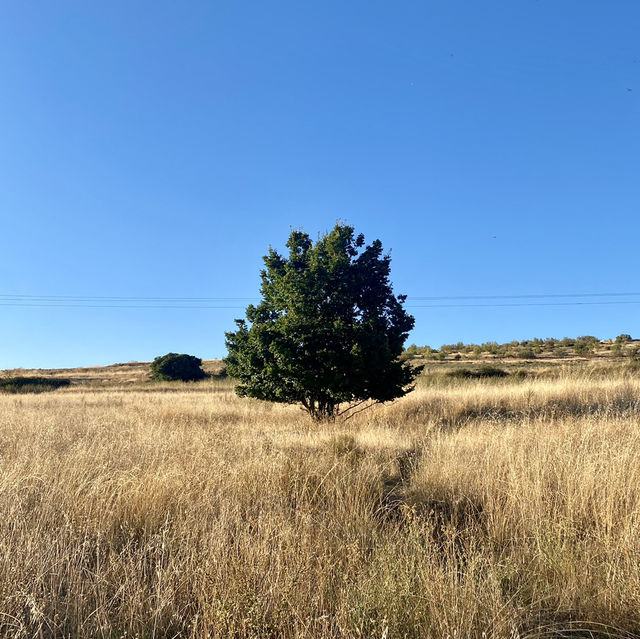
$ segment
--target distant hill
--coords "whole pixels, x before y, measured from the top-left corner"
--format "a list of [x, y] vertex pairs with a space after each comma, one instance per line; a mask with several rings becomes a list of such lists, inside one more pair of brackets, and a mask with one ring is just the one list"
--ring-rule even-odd
[[[61, 369], [9, 369], [0, 371], [0, 377], [17, 376], [32, 376], [70, 379], [72, 383], [90, 383], [115, 385], [136, 383], [148, 381], [150, 373], [150, 362], [129, 362], [125, 363], [118, 363], [101, 367], [96, 367]], [[222, 368], [222, 362], [219, 358], [214, 360], [203, 360], [203, 369], [208, 373], [216, 373]]]
[[[589, 360], [605, 362], [626, 361], [637, 364], [640, 357], [640, 341], [627, 334], [623, 334], [613, 339], [601, 340], [593, 336], [581, 336], [574, 338], [537, 338], [500, 344], [496, 342], [487, 342], [480, 344], [466, 344], [462, 342], [442, 345], [439, 349], [426, 346], [410, 345], [401, 357], [406, 360], [414, 360], [430, 364], [470, 362], [496, 362], [516, 366], [528, 362], [539, 365], [585, 361]], [[127, 362], [98, 367], [59, 369], [9, 369], [0, 371], [0, 378], [14, 376], [31, 376], [69, 379], [73, 384], [126, 385], [145, 382], [149, 380], [151, 362]], [[203, 368], [208, 373], [216, 374], [222, 369], [222, 359], [203, 360]]]

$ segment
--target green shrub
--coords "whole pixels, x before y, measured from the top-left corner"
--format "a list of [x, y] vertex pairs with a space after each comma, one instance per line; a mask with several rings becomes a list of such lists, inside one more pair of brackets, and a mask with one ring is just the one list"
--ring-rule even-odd
[[151, 365], [151, 378], [157, 381], [195, 381], [203, 379], [208, 375], [202, 370], [202, 361], [200, 358], [186, 354], [169, 353], [163, 356], [156, 357]]
[[582, 341], [578, 341], [574, 346], [574, 350], [576, 354], [581, 355], [588, 355], [591, 351], [591, 346], [587, 343]]
[[0, 391], [11, 393], [34, 393], [52, 391], [62, 387], [70, 386], [70, 379], [61, 378], [29, 377], [15, 376], [17, 377], [8, 377], [0, 379]]
[[405, 361], [413, 359], [417, 357], [419, 353], [419, 349], [415, 344], [411, 344], [408, 348], [405, 349], [403, 353], [399, 357], [400, 361]]
[[447, 374], [448, 377], [457, 378], [471, 378], [469, 379], [477, 378], [505, 377], [509, 374], [502, 369], [491, 366], [481, 366], [480, 368], [474, 369], [461, 368], [450, 371]]
[[497, 354], [497, 353], [499, 346], [497, 342], [486, 342], [481, 345], [482, 350], [491, 354]]
[[519, 350], [517, 354], [518, 358], [523, 359], [535, 359], [536, 357], [534, 350], [532, 348], [528, 347], [529, 348], [522, 348]]

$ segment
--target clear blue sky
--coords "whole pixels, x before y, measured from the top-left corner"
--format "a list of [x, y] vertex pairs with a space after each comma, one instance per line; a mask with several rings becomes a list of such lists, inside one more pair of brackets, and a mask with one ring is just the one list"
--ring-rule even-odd
[[[86, 2], [9, 0], [0, 9], [0, 295], [0, 368], [90, 365], [148, 359], [172, 350], [210, 358], [224, 355], [224, 333], [243, 309], [175, 309], [18, 306], [6, 296], [177, 297], [252, 297], [258, 294], [260, 259], [270, 245], [282, 247], [292, 226], [316, 235], [342, 218], [392, 251], [393, 288], [412, 297], [640, 292], [640, 3], [636, 0], [522, 0], [294, 1]], [[431, 344], [587, 334], [609, 337], [624, 331], [640, 337], [640, 304], [411, 308], [417, 323], [409, 342]], [[563, 301], [615, 301], [621, 298], [569, 298]]]

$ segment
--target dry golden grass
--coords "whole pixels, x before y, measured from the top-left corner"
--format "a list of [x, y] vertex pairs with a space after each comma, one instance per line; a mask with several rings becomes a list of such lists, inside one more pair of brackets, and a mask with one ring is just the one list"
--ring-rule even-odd
[[640, 634], [640, 381], [621, 374], [609, 379], [575, 372], [532, 381], [454, 381], [442, 386], [423, 386], [398, 403], [362, 414], [346, 424], [313, 425], [298, 408], [235, 398], [230, 382], [103, 388], [72, 387], [44, 395], [0, 395], [0, 635], [14, 637], [320, 637], [520, 638], [572, 636], [632, 637]]

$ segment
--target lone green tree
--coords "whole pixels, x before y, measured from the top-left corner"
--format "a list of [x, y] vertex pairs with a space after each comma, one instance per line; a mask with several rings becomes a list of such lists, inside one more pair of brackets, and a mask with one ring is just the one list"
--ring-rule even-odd
[[399, 359], [409, 332], [414, 327], [414, 318], [404, 309], [405, 295], [394, 296], [390, 282], [390, 256], [383, 253], [381, 242], [376, 240], [366, 247], [363, 235], [354, 236], [354, 227], [338, 224], [314, 244], [307, 233], [292, 231], [287, 244], [289, 255], [287, 259], [271, 248], [264, 259], [265, 268], [261, 272], [261, 303], [246, 308], [246, 320], [236, 320], [237, 331], [226, 333], [227, 357], [225, 361], [228, 373], [239, 380], [237, 395], [284, 403], [300, 403], [315, 420], [331, 419], [341, 415], [346, 419], [375, 402], [382, 403], [402, 396], [409, 392], [419, 369]]

